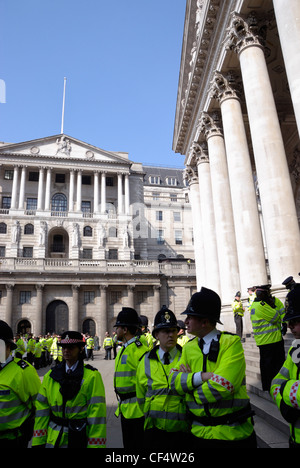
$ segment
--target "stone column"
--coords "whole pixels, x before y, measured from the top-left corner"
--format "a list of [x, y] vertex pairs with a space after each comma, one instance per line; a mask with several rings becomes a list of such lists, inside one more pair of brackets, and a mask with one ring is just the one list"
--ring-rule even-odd
[[127, 286], [128, 296], [128, 307], [134, 308], [134, 292], [135, 286], [133, 285], [129, 285]]
[[37, 301], [35, 319], [35, 324], [34, 333], [37, 337], [38, 336], [43, 333], [42, 328], [43, 307], [43, 291], [44, 285], [40, 284], [36, 284], [35, 287], [36, 287], [37, 295]]
[[79, 331], [79, 292], [80, 286], [78, 285], [72, 285], [72, 293], [73, 297], [72, 306], [72, 313], [69, 319], [70, 323], [70, 330], [77, 331]]
[[130, 200], [129, 183], [129, 174], [125, 174], [125, 215], [129, 215], [130, 209]]
[[191, 205], [193, 224], [194, 251], [195, 259], [197, 289], [199, 292], [202, 285], [206, 284], [206, 273], [205, 260], [203, 240], [202, 230], [201, 207], [197, 167], [196, 168], [195, 163], [191, 162], [191, 165], [187, 166], [185, 172], [185, 176], [189, 183], [189, 196]]
[[211, 178], [209, 158], [206, 151], [198, 144], [194, 143], [194, 148], [197, 154], [197, 162], [199, 185], [199, 190], [201, 207], [202, 229], [204, 250], [206, 273], [206, 284], [202, 285], [213, 290], [221, 295], [220, 284], [218, 257], [216, 238], [216, 230], [213, 204]]
[[118, 214], [123, 214], [123, 175], [120, 173], [118, 173]]
[[44, 192], [44, 168], [41, 167], [39, 171], [39, 172], [38, 192], [37, 209], [38, 210], [42, 210], [42, 204]]
[[51, 184], [51, 168], [48, 168], [47, 170], [46, 181], [46, 185], [45, 202], [45, 210], [50, 210], [50, 202]]
[[105, 213], [106, 211], [106, 174], [107, 173], [103, 172], [101, 174], [101, 213]]
[[245, 95], [249, 118], [261, 203], [271, 279], [273, 286], [281, 286], [283, 279], [290, 275], [297, 277], [300, 263], [300, 237], [298, 221], [285, 150], [275, 103], [264, 54], [263, 39], [258, 34], [252, 17], [251, 27], [240, 17], [234, 13], [232, 17], [229, 44], [239, 55]]
[[160, 309], [161, 308], [160, 303], [160, 286], [156, 285], [154, 285], [153, 288], [153, 317], [155, 317], [155, 316]]
[[78, 170], [77, 175], [77, 189], [76, 206], [76, 212], [81, 211], [82, 193], [82, 171], [80, 170]]
[[96, 171], [94, 171], [94, 209], [94, 213], [98, 213], [99, 209], [99, 173]]
[[74, 208], [74, 195], [75, 177], [75, 172], [74, 170], [70, 170], [70, 177], [69, 194], [69, 212], [73, 212]]
[[108, 331], [107, 309], [107, 286], [105, 285], [100, 285], [99, 288], [101, 296], [100, 297], [100, 320], [99, 327], [100, 329], [98, 333], [101, 347], [105, 336], [105, 332]]
[[299, 133], [300, 135], [300, 77], [299, 73], [300, 53], [300, 4], [299, 0], [289, 0], [287, 3], [286, 0], [273, 0], [274, 7], [281, 46], [291, 94]]
[[6, 290], [7, 294], [6, 301], [5, 320], [10, 327], [12, 327], [12, 321], [13, 299], [14, 285], [12, 284], [6, 284]]
[[214, 98], [219, 100], [221, 108], [223, 127], [225, 142], [232, 203], [240, 277], [240, 282], [242, 294], [246, 294], [247, 288], [254, 285], [263, 284], [267, 284], [267, 277], [263, 244], [251, 164], [240, 101], [235, 91], [229, 84], [226, 78], [216, 71], [212, 85], [211, 91]]
[[229, 179], [226, 156], [225, 143], [221, 130], [216, 124], [211, 116], [203, 112], [200, 118], [199, 123], [200, 130], [207, 140], [211, 174], [213, 202], [215, 218], [217, 247], [219, 264], [222, 304], [231, 304], [236, 291], [240, 289], [240, 281], [236, 242], [233, 213]]
[[20, 188], [19, 199], [19, 203], [18, 208], [20, 209], [24, 209], [25, 188], [26, 171], [26, 167], [24, 165], [22, 168], [21, 177]]
[[14, 170], [12, 188], [12, 193], [11, 204], [11, 208], [14, 209], [18, 206], [16, 204], [17, 198], [18, 178], [18, 174], [19, 170], [18, 166], [14, 166]]

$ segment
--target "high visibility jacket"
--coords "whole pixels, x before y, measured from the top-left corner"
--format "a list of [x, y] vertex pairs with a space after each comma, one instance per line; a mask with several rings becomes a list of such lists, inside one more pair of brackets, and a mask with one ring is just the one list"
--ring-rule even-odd
[[[205, 439], [226, 440], [242, 440], [248, 438], [253, 432], [253, 426], [251, 418], [251, 410], [245, 384], [245, 359], [242, 345], [239, 337], [225, 332], [219, 332], [219, 350], [212, 355], [203, 355], [198, 342], [198, 338], [191, 339], [182, 349], [182, 358], [179, 364], [189, 365], [192, 372], [186, 373], [178, 372], [179, 366], [171, 371], [169, 381], [172, 390], [181, 395], [185, 395], [191, 421], [191, 431], [197, 437]], [[193, 373], [201, 371], [213, 372], [212, 378], [195, 388], [193, 381]]]
[[274, 378], [271, 385], [270, 393], [282, 415], [290, 424], [290, 435], [292, 441], [300, 446], [300, 371], [299, 362], [300, 344], [297, 346], [292, 346], [289, 351], [287, 358], [278, 374]]
[[258, 301], [256, 300], [252, 303], [250, 316], [252, 324], [254, 337], [257, 346], [261, 346], [264, 345], [278, 342], [282, 340], [282, 335], [281, 331], [282, 321], [285, 312], [283, 304], [278, 298], [275, 298], [275, 308], [273, 308], [268, 304], [262, 301]]
[[53, 342], [53, 338], [51, 337], [46, 339], [46, 344], [47, 350], [50, 354], [52, 344]]
[[106, 442], [106, 415], [105, 392], [103, 382], [99, 371], [80, 361], [76, 369], [70, 378], [73, 383], [71, 390], [77, 385], [77, 390], [72, 394], [64, 399], [62, 394], [65, 383], [68, 382], [68, 377], [65, 371], [65, 360], [55, 368], [49, 371], [44, 377], [41, 388], [36, 400], [36, 414], [32, 444], [33, 446], [42, 445], [46, 445], [46, 448], [54, 448], [56, 445], [60, 448], [68, 448], [69, 434], [69, 425], [73, 419], [79, 427], [78, 420], [86, 424], [86, 438], [84, 439], [86, 448], [105, 448]]
[[27, 421], [34, 416], [34, 401], [38, 393], [41, 383], [36, 371], [33, 366], [21, 359], [14, 358], [7, 364], [3, 367], [0, 373], [0, 439], [4, 438], [15, 439], [21, 436], [21, 432], [20, 427]]
[[120, 412], [126, 419], [139, 418], [144, 416], [138, 404], [136, 394], [136, 373], [140, 358], [149, 350], [147, 346], [142, 343], [139, 339], [139, 337], [135, 337], [127, 346], [123, 346], [116, 356], [115, 362], [114, 385], [115, 391], [119, 400], [119, 404], [116, 412], [116, 416], [119, 416]]
[[105, 348], [107, 345], [107, 347], [111, 347], [112, 349], [113, 345], [113, 341], [112, 337], [108, 337], [104, 338], [103, 344], [103, 348]]
[[27, 346], [27, 352], [29, 352], [34, 354], [36, 342], [32, 337], [31, 339], [29, 339]]
[[42, 344], [39, 340], [39, 342], [36, 342], [35, 349], [34, 353], [36, 358], [40, 358], [42, 354]]
[[242, 302], [240, 301], [235, 300], [232, 304], [232, 308], [234, 316], [238, 315], [243, 317], [244, 315], [244, 310]]
[[57, 360], [61, 362], [63, 358], [62, 353], [62, 347], [57, 345], [58, 339], [56, 338], [54, 338], [51, 347], [51, 354], [53, 358], [53, 360]]
[[177, 339], [177, 343], [182, 347], [190, 340], [188, 336], [186, 335], [179, 335]]
[[183, 396], [176, 394], [169, 388], [168, 381], [168, 376], [172, 367], [177, 365], [181, 357], [182, 348], [178, 345], [177, 349], [177, 353], [174, 359], [170, 364], [166, 365], [161, 362], [158, 352], [159, 346], [155, 347], [142, 358], [137, 369], [137, 374], [136, 389], [138, 402], [145, 417], [144, 430], [154, 427], [169, 432], [186, 432], [188, 428], [185, 399]]
[[92, 338], [88, 338], [86, 343], [87, 349], [93, 349], [94, 347], [94, 339]]
[[20, 353], [22, 356], [25, 352], [25, 344], [22, 338], [21, 338], [16, 342], [17, 348], [15, 350], [15, 354], [18, 353]]

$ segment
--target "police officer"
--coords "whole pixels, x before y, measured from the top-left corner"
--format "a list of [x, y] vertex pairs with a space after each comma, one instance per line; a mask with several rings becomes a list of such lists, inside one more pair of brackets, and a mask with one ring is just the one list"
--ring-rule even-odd
[[177, 338], [177, 342], [181, 347], [185, 345], [189, 340], [189, 338], [186, 334], [186, 328], [183, 320], [178, 320], [177, 323], [179, 327], [178, 335]]
[[98, 370], [83, 362], [84, 358], [84, 343], [81, 333], [74, 331], [66, 331], [61, 336], [60, 346], [63, 352], [63, 361], [47, 373], [44, 377], [42, 385], [36, 401], [36, 414], [32, 446], [36, 447], [57, 448], [106, 448], [106, 414], [105, 393], [102, 378]]
[[220, 323], [221, 301], [217, 293], [209, 289], [202, 287], [200, 291], [194, 294], [183, 314], [187, 315], [185, 322], [188, 332], [196, 337], [189, 341], [183, 348], [180, 366], [170, 374], [170, 385], [172, 390], [180, 395], [185, 395], [191, 421], [191, 450], [200, 451], [204, 448], [256, 448], [256, 437], [253, 426], [251, 408], [245, 385], [245, 359], [242, 345], [239, 337], [230, 333], [219, 331], [215, 324]]
[[141, 342], [138, 335], [140, 331], [140, 323], [138, 315], [134, 308], [123, 307], [117, 317], [115, 326], [118, 340], [123, 342], [122, 348], [118, 353], [115, 360], [114, 387], [119, 403], [116, 413], [117, 418], [121, 414], [121, 423], [123, 439], [123, 445], [125, 449], [135, 449], [142, 446], [143, 438], [144, 415], [139, 406], [137, 401], [136, 390], [136, 373], [140, 358], [148, 351], [148, 347]]
[[[260, 366], [262, 389], [269, 392], [270, 390], [271, 381], [280, 369], [285, 359], [284, 341], [282, 335], [282, 321], [284, 314], [284, 305], [279, 299], [271, 295], [270, 289], [271, 285], [262, 285], [256, 287], [256, 297], [252, 304], [250, 312], [250, 317], [252, 325], [255, 342], [259, 349], [260, 355]], [[283, 330], [286, 331], [286, 326]]]
[[141, 409], [145, 415], [144, 436], [143, 448], [155, 450], [162, 449], [162, 450], [173, 449], [184, 444], [184, 439], [187, 434], [188, 426], [186, 415], [186, 407], [184, 398], [175, 394], [169, 389], [168, 380], [168, 376], [171, 368], [177, 365], [181, 357], [182, 351], [182, 347], [177, 344], [177, 335], [179, 328], [174, 313], [164, 305], [161, 310], [156, 314], [152, 333], [159, 344], [150, 351], [144, 355], [138, 367], [136, 387], [138, 401]]
[[234, 319], [236, 327], [236, 333], [241, 339], [242, 341], [243, 337], [243, 325], [244, 307], [242, 302], [241, 301], [241, 293], [242, 292], [238, 291], [235, 296], [234, 300], [232, 304], [232, 308], [234, 316]]
[[300, 284], [295, 284], [287, 296], [286, 307], [286, 313], [283, 320], [288, 322], [288, 325], [295, 338], [289, 351], [287, 358], [278, 374], [273, 379], [270, 392], [281, 413], [284, 418], [290, 425], [290, 437], [289, 444], [290, 448], [300, 448]]
[[12, 330], [6, 322], [0, 320], [0, 405], [1, 409], [0, 426], [0, 448], [26, 448], [32, 436], [34, 415], [34, 401], [39, 390], [41, 383], [36, 371], [32, 365], [21, 359], [12, 357], [11, 352], [17, 348], [16, 344], [14, 343]]

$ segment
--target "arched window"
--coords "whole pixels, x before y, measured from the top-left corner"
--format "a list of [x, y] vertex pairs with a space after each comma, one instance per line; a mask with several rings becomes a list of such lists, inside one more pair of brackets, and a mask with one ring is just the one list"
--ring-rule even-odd
[[6, 234], [7, 232], [7, 225], [4, 223], [0, 223], [0, 234]]
[[26, 224], [24, 228], [24, 234], [29, 234], [27, 235], [34, 234], [34, 225], [32, 224]]
[[85, 226], [83, 230], [83, 235], [86, 237], [92, 237], [93, 231], [91, 227], [89, 226]]
[[67, 198], [64, 194], [58, 193], [59, 194], [55, 194], [52, 198], [52, 211], [60, 212], [64, 212], [67, 211]]

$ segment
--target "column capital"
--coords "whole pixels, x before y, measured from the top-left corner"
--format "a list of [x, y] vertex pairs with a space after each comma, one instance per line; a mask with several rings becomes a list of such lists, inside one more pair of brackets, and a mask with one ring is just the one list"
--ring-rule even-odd
[[225, 46], [226, 50], [232, 50], [235, 52], [240, 54], [246, 47], [252, 46], [256, 46], [264, 49], [266, 34], [266, 22], [261, 20], [257, 18], [257, 17], [254, 11], [245, 19], [241, 17], [238, 13], [234, 11], [231, 15], [231, 21], [229, 26], [227, 29], [227, 36], [225, 40]]
[[187, 180], [189, 185], [189, 186], [195, 183], [199, 184], [198, 183], [198, 175], [197, 168], [198, 167], [189, 165], [185, 168], [183, 178]]
[[240, 100], [241, 90], [241, 82], [239, 82], [236, 76], [230, 71], [227, 76], [223, 75], [220, 71], [215, 71], [214, 77], [210, 84], [210, 88], [209, 92], [211, 98], [218, 100], [220, 104], [226, 99], [235, 99]]
[[202, 142], [204, 143], [193, 142], [193, 144], [191, 150], [194, 154], [193, 155], [197, 164], [198, 165], [204, 163], [209, 163], [209, 155], [208, 155], [206, 143]]
[[200, 116], [197, 127], [199, 128], [200, 132], [204, 134], [206, 139], [206, 140], [214, 136], [219, 136], [223, 137], [223, 134], [221, 128], [217, 125], [217, 121], [210, 115], [206, 112], [203, 111]]

